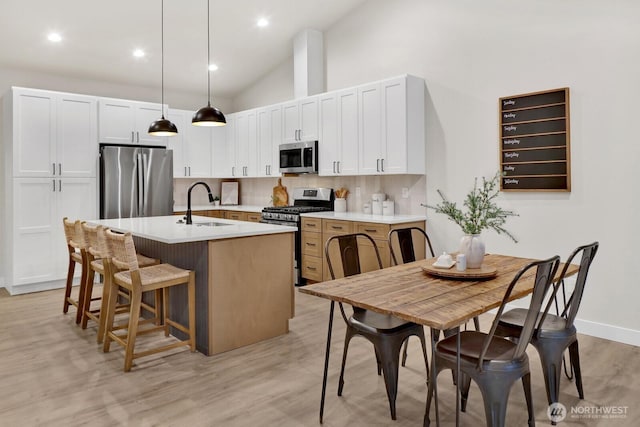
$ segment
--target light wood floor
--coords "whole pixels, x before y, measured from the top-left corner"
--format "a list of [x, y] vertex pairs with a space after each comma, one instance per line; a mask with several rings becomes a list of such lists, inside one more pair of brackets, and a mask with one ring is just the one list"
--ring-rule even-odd
[[[181, 350], [137, 360], [131, 373], [123, 373], [123, 352], [116, 343], [106, 355], [95, 342], [95, 324], [84, 330], [75, 325], [73, 306], [68, 315], [62, 315], [63, 290], [9, 297], [4, 289], [0, 289], [0, 426], [318, 426], [318, 413], [329, 302], [296, 292], [296, 318], [290, 322], [290, 334], [213, 357]], [[425, 372], [416, 338], [412, 338], [407, 368], [401, 368], [397, 402], [397, 421], [391, 421], [383, 380], [376, 375], [375, 357], [369, 342], [355, 338], [350, 346], [343, 397], [335, 395], [345, 328], [336, 310], [324, 426], [417, 426], [422, 424], [426, 395]], [[569, 418], [559, 425], [599, 426], [636, 426], [640, 415], [640, 348], [581, 335], [580, 345], [586, 400], [579, 402], [574, 384], [563, 377], [561, 387], [561, 402], [567, 406], [628, 406], [627, 417], [620, 420]], [[536, 350], [530, 349], [534, 403], [538, 425], [548, 425], [546, 398]], [[455, 404], [451, 376], [445, 372], [439, 376], [440, 404], [443, 425], [453, 425]], [[521, 385], [517, 384], [511, 390], [507, 426], [526, 425], [526, 409]], [[461, 417], [461, 426], [484, 425], [484, 412], [479, 390], [472, 386], [468, 410]], [[486, 317], [481, 321], [485, 327], [492, 321]]]

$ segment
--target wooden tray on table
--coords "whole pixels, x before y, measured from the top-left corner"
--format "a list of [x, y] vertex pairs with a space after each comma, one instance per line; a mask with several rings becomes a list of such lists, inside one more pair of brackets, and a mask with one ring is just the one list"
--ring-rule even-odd
[[450, 268], [444, 268], [434, 267], [431, 262], [429, 262], [421, 267], [424, 272], [431, 275], [439, 277], [462, 280], [485, 279], [493, 278], [497, 275], [497, 271], [496, 267], [492, 267], [484, 264], [478, 269], [470, 269], [468, 268], [464, 271], [460, 271], [456, 270], [455, 266]]

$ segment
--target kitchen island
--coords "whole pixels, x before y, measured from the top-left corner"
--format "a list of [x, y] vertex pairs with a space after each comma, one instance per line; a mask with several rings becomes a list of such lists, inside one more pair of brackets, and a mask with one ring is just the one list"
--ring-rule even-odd
[[[92, 220], [87, 222], [102, 225], [116, 231], [132, 233], [138, 252], [154, 257], [178, 267], [193, 270], [196, 274], [196, 344], [198, 351], [210, 356], [287, 333], [289, 320], [294, 314], [293, 260], [295, 227], [194, 216], [192, 226], [183, 223], [178, 215], [157, 217]], [[169, 306], [170, 316], [180, 322], [187, 322], [187, 288], [177, 287], [171, 290]], [[180, 336], [180, 331], [172, 330], [173, 335]]]

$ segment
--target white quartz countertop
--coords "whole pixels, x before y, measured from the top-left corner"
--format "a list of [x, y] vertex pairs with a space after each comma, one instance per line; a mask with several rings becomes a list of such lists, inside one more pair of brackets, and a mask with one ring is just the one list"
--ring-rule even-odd
[[[201, 204], [197, 205], [192, 205], [192, 211], [211, 210], [241, 211], [260, 213], [263, 210], [264, 206], [242, 205], [221, 205], [215, 206], [212, 204]], [[173, 212], [187, 212], [187, 205], [174, 205]]]
[[[99, 224], [120, 232], [130, 232], [135, 236], [170, 244], [253, 236], [293, 232], [297, 231], [297, 227], [213, 218], [198, 216], [193, 216], [193, 224], [177, 223], [179, 216], [159, 216], [157, 217], [127, 218], [115, 219], [91, 220], [86, 222], [93, 224]], [[216, 226], [202, 225], [215, 223]]]
[[305, 213], [300, 215], [304, 217], [343, 220], [347, 221], [364, 222], [386, 224], [395, 224], [418, 221], [422, 221], [426, 220], [426, 216], [422, 215], [400, 215], [388, 216], [368, 214], [353, 212], [345, 212], [341, 213], [333, 212], [318, 212], [316, 213]]

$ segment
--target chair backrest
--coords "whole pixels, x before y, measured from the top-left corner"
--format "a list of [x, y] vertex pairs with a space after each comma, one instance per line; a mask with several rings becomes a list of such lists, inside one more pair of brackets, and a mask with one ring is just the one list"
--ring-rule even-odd
[[82, 225], [82, 229], [84, 233], [85, 241], [87, 247], [87, 251], [96, 259], [106, 258], [109, 257], [109, 251], [106, 242], [105, 230], [103, 226], [99, 225], [94, 226], [84, 223]]
[[[557, 304], [559, 295], [558, 292], [562, 288], [563, 304], [563, 309], [559, 316], [566, 318], [565, 328], [567, 329], [573, 326], [582, 298], [590, 266], [596, 254], [599, 247], [599, 242], [594, 242], [589, 244], [578, 247], [572, 252], [566, 261], [557, 282], [554, 287], [553, 295], [544, 310], [544, 315], [545, 318], [553, 302]], [[581, 257], [574, 290], [567, 300], [564, 280], [569, 267], [581, 253]]]
[[422, 236], [424, 239], [423, 245], [426, 241], [426, 246], [429, 252], [426, 254], [432, 257], [436, 256], [427, 233], [423, 229], [416, 227], [406, 227], [408, 228], [395, 229], [391, 230], [388, 235], [389, 248], [390, 248], [392, 260], [395, 266], [399, 264], [394, 247], [394, 242], [397, 240], [398, 245], [402, 259], [403, 264], [416, 261], [414, 242], [414, 236]]
[[512, 291], [517, 283], [528, 272], [533, 269], [536, 269], [534, 286], [527, 315], [513, 355], [513, 360], [523, 356], [535, 330], [537, 330], [542, 321], [544, 316], [540, 311], [545, 297], [550, 289], [560, 261], [559, 256], [555, 256], [546, 260], [536, 261], [532, 262], [525, 266], [517, 273], [507, 289], [489, 332], [485, 339], [479, 358], [479, 369], [482, 369], [483, 360], [494, 336], [497, 327], [506, 305], [509, 301]]
[[377, 260], [378, 268], [382, 270], [382, 263], [377, 246], [374, 241], [369, 235], [362, 233], [351, 234], [334, 236], [328, 239], [325, 244], [325, 255], [331, 277], [335, 280], [336, 276], [334, 266], [337, 259], [332, 260], [331, 251], [331, 247], [337, 243], [339, 251], [339, 256], [343, 272], [345, 277], [360, 274], [362, 270], [361, 266], [358, 239], [363, 239], [371, 244], [374, 250]]
[[82, 250], [86, 248], [86, 244], [82, 227], [83, 221], [78, 220], [74, 221], [69, 220], [67, 216], [63, 218], [63, 223], [66, 241], [68, 246], [75, 249]]
[[105, 233], [111, 257], [110, 261], [117, 269], [133, 271], [139, 269], [139, 267], [136, 255], [135, 247], [131, 233], [120, 234], [112, 232], [113, 231], [107, 229]]

